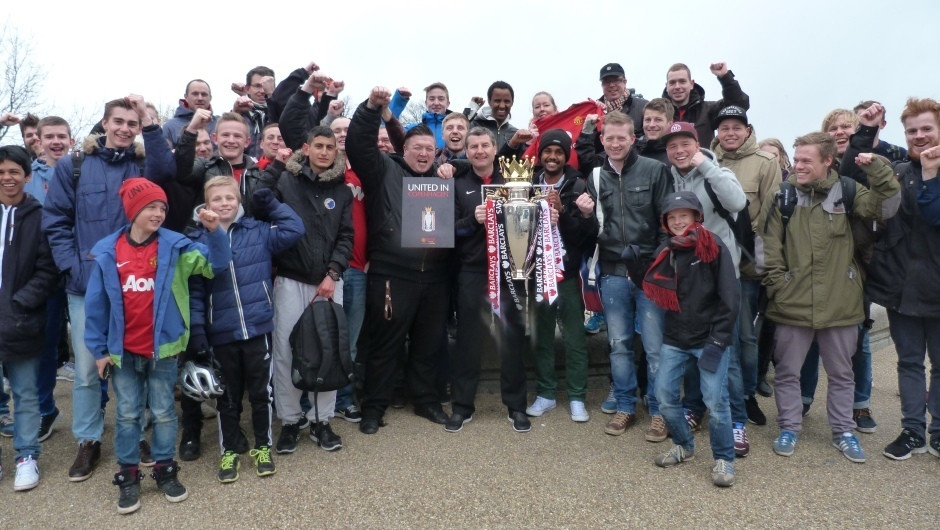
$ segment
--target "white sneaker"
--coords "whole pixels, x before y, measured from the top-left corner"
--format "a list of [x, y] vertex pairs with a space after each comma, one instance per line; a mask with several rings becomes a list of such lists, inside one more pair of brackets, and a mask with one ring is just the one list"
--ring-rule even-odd
[[589, 415], [585, 407], [584, 402], [580, 401], [570, 401], [571, 419], [576, 422], [585, 422], [589, 421]]
[[16, 471], [14, 483], [14, 491], [24, 491], [37, 487], [39, 480], [38, 462], [31, 456], [26, 456], [18, 461], [16, 465]]
[[552, 399], [547, 399], [540, 396], [537, 396], [533, 404], [527, 408], [525, 412], [529, 416], [536, 417], [540, 416], [556, 407], [556, 401]]
[[74, 363], [70, 362], [66, 362], [56, 370], [56, 380], [63, 380], [71, 382], [74, 382], [75, 376]]

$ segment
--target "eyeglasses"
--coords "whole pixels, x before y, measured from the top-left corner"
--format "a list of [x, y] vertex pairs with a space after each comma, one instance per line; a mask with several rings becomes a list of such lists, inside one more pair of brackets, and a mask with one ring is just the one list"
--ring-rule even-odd
[[602, 85], [612, 84], [616, 84], [620, 83], [625, 82], [625, 78], [619, 76], [615, 78], [608, 76], [610, 77], [606, 77], [601, 81]]

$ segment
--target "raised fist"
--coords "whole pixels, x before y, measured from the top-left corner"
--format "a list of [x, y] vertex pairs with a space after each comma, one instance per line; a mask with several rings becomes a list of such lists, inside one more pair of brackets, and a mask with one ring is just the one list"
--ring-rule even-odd
[[136, 94], [130, 94], [124, 98], [125, 100], [138, 115], [142, 122], [146, 120], [149, 124], [149, 116], [143, 96]]
[[21, 118], [12, 113], [8, 112], [3, 114], [0, 118], [0, 126], [8, 127], [19, 123]]
[[233, 82], [230, 86], [231, 90], [235, 93], [240, 96], [244, 96], [246, 93], [246, 87], [244, 83], [237, 82]]
[[471, 98], [471, 102], [481, 107], [486, 103], [485, 99], [482, 97], [476, 96]]
[[211, 122], [212, 118], [211, 111], [199, 108], [195, 110], [193, 117], [187, 127], [187, 130], [191, 132], [196, 132], [201, 129], [204, 129]]
[[691, 163], [693, 167], [698, 167], [708, 159], [701, 151], [697, 151], [691, 158]]
[[595, 206], [595, 201], [587, 192], [583, 193], [576, 199], [575, 204], [577, 206], [583, 217], [588, 218], [593, 215]]
[[198, 216], [201, 222], [206, 229], [211, 232], [216, 230], [219, 227], [220, 221], [219, 215], [207, 208], [203, 208], [199, 213]]
[[717, 77], [722, 77], [728, 73], [729, 69], [726, 62], [718, 62], [710, 64], [710, 71]]
[[340, 80], [329, 80], [327, 84], [326, 90], [329, 95], [333, 96], [337, 96], [344, 90], [345, 86], [344, 81]]
[[375, 86], [372, 90], [369, 97], [368, 104], [374, 109], [378, 109], [389, 104], [391, 97], [391, 92], [385, 87], [381, 86]]
[[875, 103], [860, 113], [859, 114], [859, 120], [863, 125], [879, 127], [884, 120], [885, 110], [883, 106], [879, 103]]
[[304, 68], [308, 75], [312, 73], [320, 68], [315, 62], [311, 61]]
[[328, 109], [328, 114], [338, 117], [341, 116], [344, 109], [344, 102], [341, 100], [334, 100], [330, 102]]
[[254, 102], [247, 96], [241, 96], [237, 98], [233, 105], [233, 111], [237, 113], [245, 113], [251, 111], [254, 107]]
[[402, 86], [397, 89], [397, 91], [403, 98], [407, 99], [411, 97], [412, 95], [412, 91], [406, 87]]
[[292, 156], [293, 152], [290, 148], [285, 147], [278, 150], [276, 154], [276, 160], [277, 160], [283, 163], [286, 163], [288, 159]]

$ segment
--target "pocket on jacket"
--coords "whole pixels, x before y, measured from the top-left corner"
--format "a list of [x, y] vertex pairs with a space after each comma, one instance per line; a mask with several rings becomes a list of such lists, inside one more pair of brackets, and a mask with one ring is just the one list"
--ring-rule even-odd
[[79, 187], [76, 198], [76, 218], [85, 221], [102, 221], [108, 219], [108, 208], [105, 207], [109, 199], [106, 186], [102, 183], [82, 183]]
[[632, 186], [628, 188], [628, 196], [629, 198], [628, 203], [634, 207], [641, 207], [651, 205], [652, 201], [651, 186], [648, 184], [642, 185]]

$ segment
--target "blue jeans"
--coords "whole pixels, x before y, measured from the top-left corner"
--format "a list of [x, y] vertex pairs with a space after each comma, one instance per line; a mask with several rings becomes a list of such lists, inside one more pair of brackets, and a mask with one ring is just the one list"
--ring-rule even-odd
[[[872, 374], [872, 355], [869, 338], [869, 330], [860, 324], [859, 328], [861, 347], [857, 349], [852, 358], [852, 363], [855, 385], [853, 404], [853, 409], [859, 409], [870, 408], [871, 404]], [[814, 341], [803, 364], [800, 377], [802, 401], [805, 404], [812, 404], [818, 381], [819, 367], [819, 348], [816, 342]]]
[[[680, 398], [680, 389], [689, 364], [695, 364], [702, 353], [702, 348], [684, 350], [668, 345], [663, 345], [660, 354], [660, 367], [656, 392], [660, 405], [660, 411], [668, 427], [674, 443], [681, 446], [687, 450], [694, 451], [694, 438], [685, 419]], [[728, 347], [715, 373], [700, 369], [700, 385], [706, 406], [710, 409], [709, 422], [709, 436], [714, 460], [734, 461], [734, 444], [728, 393], [728, 377], [727, 372], [732, 350]]]
[[[8, 415], [10, 412], [10, 395], [6, 393], [4, 389], [1, 380], [0, 382], [0, 416]], [[0, 363], [0, 378], [7, 377], [3, 367], [2, 363]]]
[[39, 369], [38, 392], [40, 403], [40, 415], [45, 416], [51, 415], [55, 411], [56, 405], [53, 394], [56, 383], [56, 374], [58, 367], [58, 347], [61, 328], [65, 314], [66, 295], [64, 288], [57, 288], [47, 300], [46, 307], [47, 316], [45, 332], [45, 341]]
[[632, 348], [635, 325], [639, 324], [643, 346], [647, 353], [649, 407], [651, 415], [658, 415], [660, 411], [655, 381], [660, 365], [660, 351], [662, 344], [665, 311], [651, 302], [641, 290], [626, 276], [604, 275], [600, 279], [600, 291], [608, 328], [610, 351], [611, 372], [618, 412], [635, 413], [637, 397], [636, 392], [637, 383], [634, 353]]
[[41, 451], [41, 446], [38, 440], [38, 432], [40, 425], [39, 402], [36, 387], [41, 357], [37, 356], [26, 360], [5, 361], [3, 366], [6, 376], [9, 380], [14, 403], [14, 447], [17, 459], [28, 456], [38, 457]]
[[[357, 354], [356, 344], [363, 324], [365, 313], [365, 297], [367, 281], [367, 274], [361, 270], [350, 267], [343, 274], [343, 307], [347, 321], [351, 359], [355, 361]], [[354, 404], [354, 396], [352, 385], [348, 385], [337, 392], [336, 403], [336, 410], [342, 410]]]
[[140, 460], [139, 447], [141, 436], [140, 425], [148, 402], [153, 420], [151, 454], [156, 463], [173, 459], [178, 427], [174, 399], [174, 389], [178, 374], [176, 357], [157, 360], [130, 354], [124, 354], [121, 368], [115, 366], [113, 372], [113, 386], [117, 401], [117, 422], [115, 436], [115, 453], [120, 466], [138, 465]]
[[102, 410], [107, 399], [106, 392], [99, 377], [94, 357], [84, 343], [85, 319], [85, 297], [68, 293], [68, 302], [70, 322], [71, 343], [75, 360], [75, 380], [73, 384], [73, 435], [80, 444], [86, 441], [101, 441], [104, 425]]
[[[727, 371], [728, 379], [729, 402], [733, 422], [747, 423], [747, 418], [742, 380], [742, 364], [738, 348], [731, 346]], [[683, 398], [683, 404], [684, 408], [692, 411], [701, 417], [705, 415], [706, 407], [701, 390], [699, 369], [696, 363], [689, 363], [687, 369], [684, 385], [685, 394]], [[732, 341], [736, 341], [739, 334], [738, 324], [736, 320], [733, 330]]]

